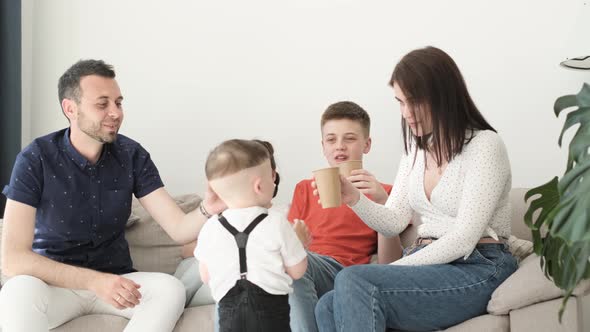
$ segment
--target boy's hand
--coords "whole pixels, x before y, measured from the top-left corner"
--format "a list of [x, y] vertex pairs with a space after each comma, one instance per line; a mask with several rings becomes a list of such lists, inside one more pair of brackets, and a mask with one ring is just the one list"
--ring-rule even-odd
[[[355, 188], [351, 182], [347, 180], [344, 176], [340, 175], [341, 189], [341, 195], [342, 203], [346, 204], [350, 206], [355, 205], [360, 198], [360, 191], [356, 188]], [[312, 177], [311, 187], [314, 188], [313, 195], [315, 196], [319, 196], [315, 180], [316, 179]], [[321, 200], [319, 198], [317, 203], [321, 204]]]
[[302, 244], [305, 249], [308, 249], [309, 245], [311, 244], [312, 238], [308, 228], [304, 221], [299, 219], [294, 219], [293, 225], [293, 229], [297, 235]]
[[388, 195], [384, 188], [372, 174], [366, 170], [362, 169], [358, 169], [352, 171], [350, 176], [347, 178], [352, 184], [355, 188], [359, 189], [362, 193], [366, 195], [370, 195], [375, 203], [383, 204], [387, 201]]
[[209, 184], [205, 193], [204, 203], [206, 211], [212, 215], [214, 215], [224, 211], [227, 207], [227, 206], [212, 189]]

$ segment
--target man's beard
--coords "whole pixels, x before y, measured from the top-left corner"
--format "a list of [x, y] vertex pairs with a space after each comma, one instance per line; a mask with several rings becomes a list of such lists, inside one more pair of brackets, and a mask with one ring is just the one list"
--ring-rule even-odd
[[118, 131], [112, 134], [106, 133], [101, 133], [100, 131], [102, 127], [101, 123], [98, 124], [98, 129], [93, 122], [90, 126], [84, 126], [84, 118], [79, 119], [79, 126], [80, 130], [90, 137], [97, 141], [101, 143], [112, 143], [116, 141], [117, 137], [117, 133]]

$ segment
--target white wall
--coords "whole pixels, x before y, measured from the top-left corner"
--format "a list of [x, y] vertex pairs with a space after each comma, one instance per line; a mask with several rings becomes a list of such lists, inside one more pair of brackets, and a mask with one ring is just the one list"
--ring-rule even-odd
[[373, 149], [365, 164], [383, 181], [392, 182], [401, 152], [399, 110], [387, 83], [395, 63], [406, 53], [417, 47], [434, 45], [447, 51], [461, 68], [476, 103], [505, 140], [512, 161], [514, 186], [536, 186], [563, 172], [566, 152], [558, 149], [556, 142], [564, 119], [556, 120], [552, 112], [553, 101], [560, 95], [579, 92], [583, 81], [590, 82], [590, 72], [568, 70], [557, 66], [565, 58], [589, 54], [590, 6], [583, 0], [531, 1], [404, 1], [300, 0], [289, 3], [281, 1], [139, 1], [23, 0], [23, 69], [24, 141], [67, 126], [57, 99], [57, 81], [62, 72], [80, 58], [100, 58], [114, 65], [125, 100], [126, 119], [121, 132], [141, 142], [151, 153], [171, 194], [202, 191], [205, 185], [203, 167], [208, 151], [226, 138], [260, 138], [272, 141], [277, 151], [278, 166], [284, 181], [278, 200], [289, 201], [295, 183], [326, 164], [320, 149], [319, 118], [326, 106], [335, 101], [353, 100], [368, 110], [372, 118]]

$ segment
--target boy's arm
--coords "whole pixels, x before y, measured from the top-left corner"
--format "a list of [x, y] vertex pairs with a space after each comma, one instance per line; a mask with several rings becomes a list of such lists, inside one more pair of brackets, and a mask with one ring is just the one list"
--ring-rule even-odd
[[294, 219], [293, 222], [293, 229], [305, 249], [308, 249], [309, 245], [311, 244], [312, 238], [308, 228], [304, 221], [299, 219]]
[[285, 269], [288, 275], [294, 280], [300, 279], [305, 273], [307, 268], [307, 258], [306, 256], [303, 260], [295, 265], [289, 267], [285, 267]]
[[288, 220], [282, 218], [275, 223], [278, 227], [277, 231], [280, 235], [280, 239], [281, 247], [280, 251], [285, 269], [286, 273], [294, 280], [302, 277], [307, 268], [307, 254], [300, 240]]
[[373, 201], [380, 204], [385, 204], [388, 197], [388, 193], [383, 186], [375, 177], [375, 176], [366, 170], [362, 169], [352, 170], [350, 177], [346, 178], [362, 193], [370, 196]]
[[381, 234], [378, 234], [377, 249], [377, 254], [378, 264], [388, 264], [392, 262], [397, 260], [402, 257], [402, 250], [401, 242], [399, 236], [387, 237]]
[[304, 218], [304, 212], [306, 209], [305, 205], [307, 201], [307, 194], [304, 180], [303, 182], [298, 183], [294, 189], [293, 196], [289, 212], [287, 218], [289, 222], [293, 225], [293, 229], [301, 242], [305, 249], [307, 249], [311, 243], [312, 237], [306, 224]]

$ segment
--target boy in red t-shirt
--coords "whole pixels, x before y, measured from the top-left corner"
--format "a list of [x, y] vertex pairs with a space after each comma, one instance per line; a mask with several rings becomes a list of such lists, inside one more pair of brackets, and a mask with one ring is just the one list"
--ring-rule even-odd
[[[369, 263], [371, 256], [377, 252], [379, 263], [389, 263], [401, 257], [402, 252], [399, 237], [385, 238], [370, 228], [346, 205], [335, 208], [324, 209], [319, 205], [317, 196], [313, 196], [312, 179], [307, 179], [298, 183], [295, 189], [288, 219], [295, 224], [295, 229], [308, 251], [308, 268], [304, 276], [293, 283], [294, 292], [288, 297], [291, 308], [291, 329], [295, 332], [317, 332], [314, 310], [318, 300], [323, 294], [333, 289], [334, 281], [337, 273], [346, 266]], [[370, 117], [364, 109], [353, 102], [345, 101], [330, 105], [323, 114], [321, 120], [322, 145], [324, 155], [331, 167], [348, 160], [362, 160], [364, 154], [368, 153], [371, 147], [370, 128]], [[377, 203], [385, 204], [391, 189], [391, 185], [382, 184], [368, 171], [362, 169], [353, 171], [348, 179], [367, 196]]]

